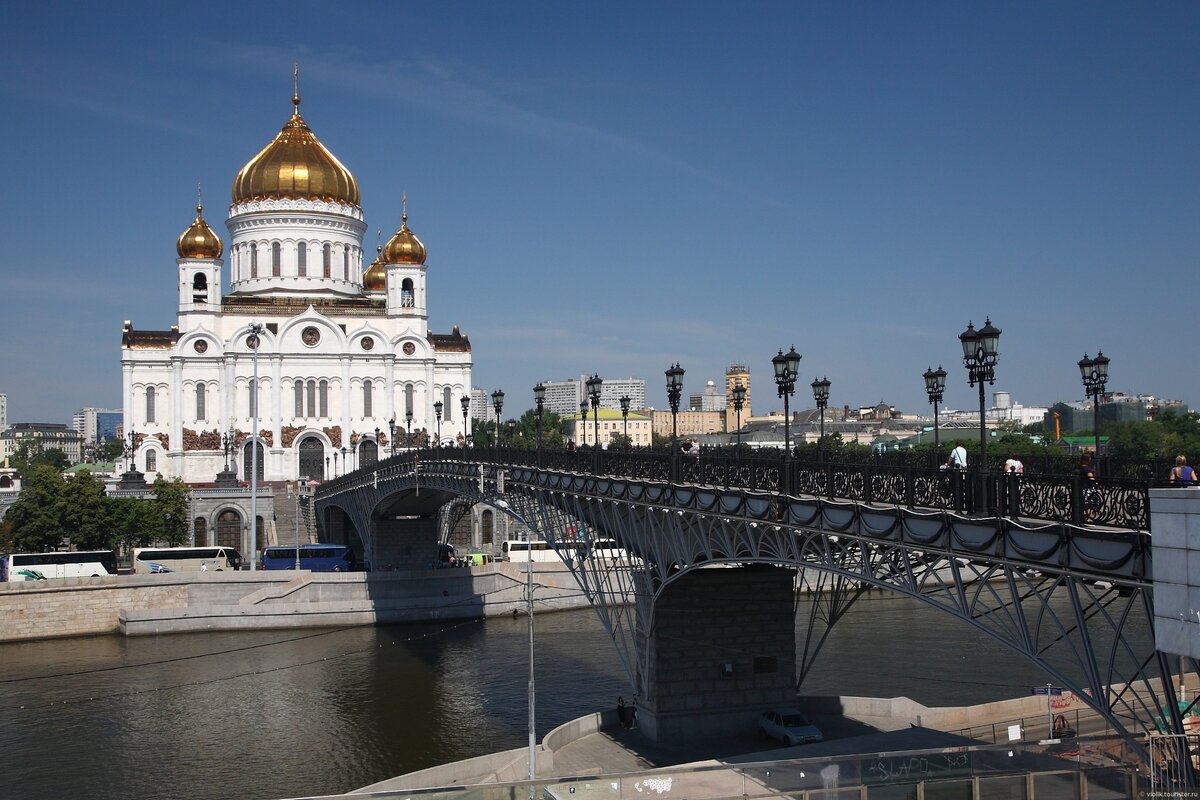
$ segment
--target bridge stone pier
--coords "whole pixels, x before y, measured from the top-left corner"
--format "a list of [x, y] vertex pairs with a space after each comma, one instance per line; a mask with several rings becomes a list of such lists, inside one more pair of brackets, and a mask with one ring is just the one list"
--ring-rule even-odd
[[736, 568], [715, 567], [692, 571], [667, 587], [652, 608], [654, 636], [638, 631], [647, 655], [645, 697], [638, 698], [638, 727], [652, 741], [677, 741], [689, 738], [752, 731], [759, 708], [795, 704], [795, 613], [794, 570], [757, 564]]

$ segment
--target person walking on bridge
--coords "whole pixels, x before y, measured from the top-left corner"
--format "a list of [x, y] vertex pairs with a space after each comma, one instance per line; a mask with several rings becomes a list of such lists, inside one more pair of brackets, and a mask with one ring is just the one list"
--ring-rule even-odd
[[1178, 488], [1181, 488], [1193, 485], [1197, 483], [1197, 474], [1195, 469], [1187, 464], [1186, 457], [1182, 454], [1177, 456], [1175, 467], [1171, 470], [1170, 477], [1171, 485]]

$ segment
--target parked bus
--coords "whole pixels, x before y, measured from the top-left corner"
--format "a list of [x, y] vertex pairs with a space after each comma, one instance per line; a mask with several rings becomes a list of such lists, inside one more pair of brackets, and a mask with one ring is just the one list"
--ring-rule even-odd
[[[355, 571], [359, 569], [357, 558], [353, 550], [349, 546], [332, 544], [306, 544], [299, 547], [299, 557], [300, 569], [316, 572], [340, 572]], [[268, 546], [263, 549], [261, 566], [265, 570], [282, 570], [295, 569], [297, 560], [297, 546]]]
[[27, 554], [16, 554], [0, 556], [0, 581], [21, 582], [73, 577], [93, 577], [117, 574], [116, 553], [110, 551], [82, 551]]
[[133, 573], [140, 574], [236, 570], [241, 568], [242, 557], [234, 547], [207, 547], [135, 548], [133, 552]]
[[501, 550], [501, 560], [506, 560], [512, 562], [553, 562], [581, 558], [586, 555], [586, 547], [585, 543], [569, 542], [559, 542], [552, 544], [545, 541], [531, 541], [507, 540], [502, 543]]

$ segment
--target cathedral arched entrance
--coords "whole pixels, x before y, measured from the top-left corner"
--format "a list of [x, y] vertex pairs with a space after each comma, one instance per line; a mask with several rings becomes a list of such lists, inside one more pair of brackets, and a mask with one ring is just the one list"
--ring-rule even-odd
[[368, 439], [361, 442], [359, 450], [359, 467], [367, 467], [378, 462], [379, 458], [378, 446], [375, 441]]
[[318, 437], [311, 436], [301, 440], [298, 449], [299, 457], [298, 476], [312, 480], [324, 481], [325, 477], [324, 445]]
[[243, 473], [248, 481], [255, 471], [252, 462], [255, 457], [254, 453], [257, 449], [257, 480], [261, 482], [263, 479], [265, 469], [264, 464], [264, 450], [260, 442], [254, 442], [247, 445], [243, 451]]
[[218, 515], [216, 523], [216, 546], [229, 547], [240, 550], [242, 545], [242, 536], [243, 522], [241, 514], [233, 509], [226, 509]]

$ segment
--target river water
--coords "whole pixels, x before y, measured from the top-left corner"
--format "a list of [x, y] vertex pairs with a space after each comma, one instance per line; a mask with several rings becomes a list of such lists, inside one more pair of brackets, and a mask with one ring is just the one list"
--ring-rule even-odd
[[[527, 619], [497, 618], [482, 622], [331, 629], [198, 634], [131, 638], [111, 636], [0, 645], [0, 758], [5, 765], [0, 792], [2, 798], [189, 798], [271, 798], [345, 792], [398, 774], [527, 744]], [[961, 705], [1021, 695], [1045, 680], [1035, 667], [941, 613], [898, 595], [874, 594], [859, 601], [836, 627], [804, 688], [804, 693], [910, 697], [930, 705]], [[632, 693], [614, 647], [590, 609], [536, 616], [537, 736], [579, 715], [613, 706], [617, 695]]]

